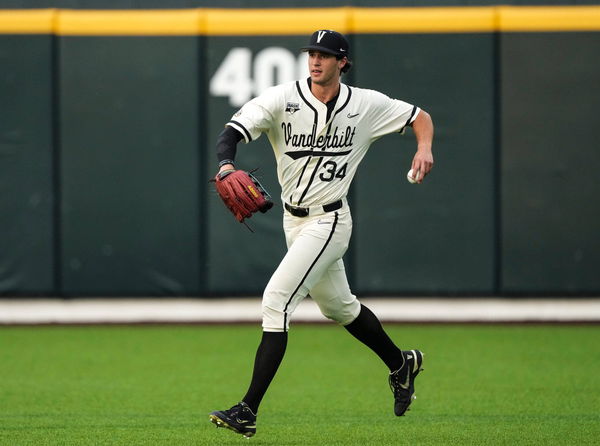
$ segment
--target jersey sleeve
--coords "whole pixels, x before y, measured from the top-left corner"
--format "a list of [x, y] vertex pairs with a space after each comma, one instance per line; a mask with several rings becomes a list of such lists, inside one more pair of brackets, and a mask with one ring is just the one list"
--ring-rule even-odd
[[405, 127], [413, 123], [420, 111], [419, 107], [397, 99], [393, 99], [381, 93], [375, 91], [371, 91], [371, 105], [373, 108], [371, 112], [373, 137], [377, 139], [385, 135], [392, 133], [404, 133]]
[[275, 121], [275, 116], [281, 93], [277, 87], [271, 87], [259, 96], [246, 103], [239, 111], [235, 113], [231, 119], [226, 125], [236, 129], [242, 134], [246, 143], [259, 138], [261, 134], [269, 131]]

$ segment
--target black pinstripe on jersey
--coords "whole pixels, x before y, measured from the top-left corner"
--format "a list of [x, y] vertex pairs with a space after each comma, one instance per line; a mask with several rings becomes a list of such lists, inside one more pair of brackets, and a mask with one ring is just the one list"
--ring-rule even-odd
[[348, 104], [351, 98], [352, 94], [352, 88], [351, 88], [348, 86], [347, 85], [348, 91], [348, 95], [345, 102], [344, 103], [335, 113], [334, 118], [335, 120], [335, 116], [341, 112]]
[[[348, 104], [352, 95], [352, 89], [348, 87], [348, 94], [346, 99], [342, 106], [335, 111], [333, 118], [330, 120], [330, 116], [333, 111], [339, 95], [333, 100], [328, 103], [328, 107], [326, 121], [330, 121], [326, 132], [326, 136], [330, 134], [333, 122], [335, 118]], [[324, 158], [320, 157], [314, 168], [309, 181], [296, 205], [300, 206], [313, 183], [317, 172]], [[308, 102], [300, 90], [299, 82], [297, 82], [297, 88], [301, 97], [305, 103], [311, 107], [315, 113], [315, 122], [318, 122], [318, 112]], [[310, 77], [308, 80], [310, 88]], [[345, 154], [349, 153], [349, 151], [344, 153]], [[308, 161], [305, 166], [308, 166]], [[314, 147], [310, 149], [313, 151]], [[321, 150], [324, 151], [325, 147]]]
[[310, 179], [300, 198], [297, 203], [298, 206], [302, 203], [311, 186], [312, 185], [317, 172], [323, 160], [323, 157], [319, 157], [311, 175]]
[[[310, 103], [305, 97], [302, 92], [300, 84], [300, 81], [296, 81], [296, 88], [300, 97], [307, 106], [312, 110], [314, 114], [313, 125], [313, 132], [315, 132], [318, 125], [318, 111]], [[303, 167], [300, 175], [298, 180], [296, 188], [299, 187], [307, 167], [312, 159], [310, 154], [307, 160]], [[293, 193], [290, 197], [290, 203], [292, 203], [293, 197]], [[302, 197], [305, 195], [303, 194], [301, 199], [297, 203], [296, 205], [300, 205]], [[311, 147], [311, 152], [313, 151]], [[307, 79], [310, 81], [310, 78]]]

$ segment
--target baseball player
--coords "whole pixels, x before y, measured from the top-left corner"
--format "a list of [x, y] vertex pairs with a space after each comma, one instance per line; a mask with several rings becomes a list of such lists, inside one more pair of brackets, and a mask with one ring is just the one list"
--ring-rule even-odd
[[351, 68], [349, 43], [342, 34], [329, 30], [318, 30], [312, 34], [309, 45], [301, 49], [308, 52], [309, 78], [272, 87], [247, 103], [234, 115], [218, 138], [217, 151], [219, 162], [219, 176], [233, 172], [237, 144], [241, 141], [248, 143], [265, 134], [271, 143], [277, 163], [278, 179], [281, 185], [284, 212], [283, 223], [288, 251], [267, 284], [262, 301], [262, 338], [256, 354], [251, 383], [244, 397], [230, 409], [212, 412], [209, 419], [219, 427], [225, 427], [250, 438], [256, 431], [256, 417], [260, 403], [280, 364], [285, 353], [291, 317], [300, 301], [310, 295], [325, 316], [335, 321], [376, 353], [389, 369], [389, 383], [393, 393], [395, 416], [404, 415], [414, 396], [414, 383], [423, 362], [423, 354], [418, 350], [400, 350], [387, 335], [377, 317], [352, 294], [347, 280], [342, 258], [348, 247], [352, 228], [352, 217], [346, 196], [359, 164], [372, 143], [384, 135], [404, 132], [406, 127], [412, 127], [418, 146], [411, 165], [415, 181], [421, 183], [433, 166], [432, 146], [433, 124], [430, 115], [418, 107], [389, 97], [376, 91], [351, 87], [341, 82], [341, 76]]

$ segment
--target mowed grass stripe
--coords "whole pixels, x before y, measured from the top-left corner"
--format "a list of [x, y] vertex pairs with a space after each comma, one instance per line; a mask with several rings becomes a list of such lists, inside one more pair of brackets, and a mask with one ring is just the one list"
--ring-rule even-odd
[[[292, 326], [286, 358], [264, 401], [259, 414], [257, 436], [249, 440], [259, 445], [526, 444], [594, 444], [600, 436], [599, 398], [600, 326], [410, 326], [388, 325], [388, 332], [402, 348], [419, 348], [426, 352], [424, 371], [417, 380], [417, 399], [406, 417], [396, 418], [392, 412], [392, 397], [387, 385], [387, 371], [376, 357], [341, 328], [333, 325]], [[205, 445], [239, 444], [243, 439], [228, 431], [215, 429], [208, 421], [208, 412], [229, 407], [243, 395], [250, 377], [254, 353], [261, 335], [259, 326], [168, 326], [154, 327], [0, 327], [0, 445], [80, 445], [84, 444]]]

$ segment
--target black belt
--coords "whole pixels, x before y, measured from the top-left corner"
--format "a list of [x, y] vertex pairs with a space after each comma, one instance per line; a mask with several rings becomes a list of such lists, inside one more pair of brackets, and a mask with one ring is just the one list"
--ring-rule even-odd
[[[310, 212], [310, 208], [296, 207], [292, 206], [287, 203], [284, 203], [285, 209], [289, 211], [293, 215], [297, 217], [307, 217]], [[323, 211], [327, 212], [331, 212], [339, 209], [343, 206], [343, 202], [341, 199], [323, 206], [322, 205]]]

